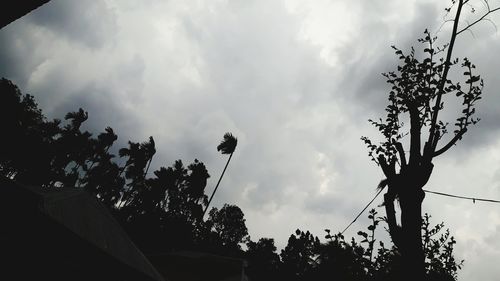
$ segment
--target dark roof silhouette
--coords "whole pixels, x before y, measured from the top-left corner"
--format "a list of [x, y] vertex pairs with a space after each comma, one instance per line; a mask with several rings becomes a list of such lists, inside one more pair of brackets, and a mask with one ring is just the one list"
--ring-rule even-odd
[[[75, 189], [54, 190], [50, 191], [37, 187], [26, 186], [15, 183], [9, 180], [0, 179], [0, 218], [2, 225], [2, 233], [0, 237], [0, 246], [5, 249], [14, 258], [9, 261], [11, 268], [17, 268], [16, 273], [25, 268], [37, 268], [38, 273], [27, 273], [26, 278], [33, 277], [43, 280], [47, 277], [57, 280], [67, 279], [74, 280], [115, 280], [164, 280], [143, 254], [133, 243], [118, 223], [109, 212], [106, 207], [84, 191]], [[77, 273], [82, 276], [68, 276]]]
[[20, 0], [22, 1], [13, 0], [2, 1], [0, 12], [0, 29], [4, 27], [17, 19], [22, 17], [33, 10], [46, 3], [51, 0]]

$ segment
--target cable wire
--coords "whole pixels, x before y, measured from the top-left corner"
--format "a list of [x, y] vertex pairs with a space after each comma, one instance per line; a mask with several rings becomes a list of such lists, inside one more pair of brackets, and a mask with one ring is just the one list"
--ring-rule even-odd
[[477, 201], [481, 201], [495, 203], [500, 203], [500, 201], [498, 200], [489, 199], [470, 197], [462, 196], [450, 194], [439, 192], [427, 190], [424, 189], [422, 190], [428, 193], [431, 193], [443, 196], [451, 197], [455, 198], [462, 199], [472, 200], [474, 204]]
[[[477, 201], [489, 202], [494, 203], [500, 203], [500, 200], [486, 199], [482, 198], [470, 197], [456, 195], [445, 193], [439, 192], [423, 189], [424, 192], [430, 193], [438, 195], [444, 196], [461, 199], [472, 200], [474, 204]], [[380, 189], [373, 198], [360, 212], [354, 219], [341, 233], [342, 236], [346, 230], [354, 223], [373, 202], [379, 195], [383, 190], [384, 189]]]
[[354, 219], [341, 233], [341, 236], [362, 214], [373, 202], [383, 190], [384, 189], [380, 189], [376, 194], [374, 197], [361, 211]]

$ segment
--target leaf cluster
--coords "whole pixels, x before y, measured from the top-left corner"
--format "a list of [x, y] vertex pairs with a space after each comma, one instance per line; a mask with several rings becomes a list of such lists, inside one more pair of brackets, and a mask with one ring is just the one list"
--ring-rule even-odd
[[385, 119], [369, 120], [372, 125], [378, 129], [385, 140], [375, 144], [367, 137], [361, 138], [367, 146], [370, 158], [378, 164], [378, 157], [383, 156], [387, 163], [394, 161], [399, 161], [397, 145], [406, 136], [410, 133], [410, 129], [406, 127], [402, 120], [409, 119], [416, 132], [414, 138], [421, 138], [420, 134], [423, 128], [428, 128], [435, 137], [433, 147], [437, 145], [438, 141], [447, 133], [448, 122], [433, 118], [446, 106], [440, 97], [454, 95], [462, 99], [462, 112], [456, 120], [454, 134], [460, 138], [470, 125], [476, 124], [480, 119], [473, 118], [476, 102], [481, 99], [483, 82], [479, 75], [473, 73], [475, 66], [465, 57], [460, 66], [465, 69], [464, 73], [465, 82], [455, 82], [445, 77], [445, 68], [452, 68], [458, 66], [459, 59], [447, 61], [442, 54], [449, 46], [435, 47], [436, 37], [432, 37], [429, 31], [425, 29], [423, 38], [418, 39], [418, 42], [424, 45], [422, 59], [418, 58], [413, 47], [408, 54], [392, 45], [399, 60], [399, 64], [396, 70], [382, 74], [391, 88], [388, 94], [388, 104], [385, 109], [386, 113]]

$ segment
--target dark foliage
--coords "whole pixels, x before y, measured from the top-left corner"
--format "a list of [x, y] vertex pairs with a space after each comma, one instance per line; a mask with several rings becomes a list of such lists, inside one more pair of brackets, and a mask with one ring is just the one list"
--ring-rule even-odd
[[249, 276], [254, 280], [279, 280], [280, 275], [279, 270], [281, 266], [281, 262], [280, 257], [276, 252], [276, 248], [274, 244], [274, 239], [270, 238], [261, 238], [256, 242], [249, 240], [247, 243], [247, 250], [245, 254], [246, 259], [249, 261], [249, 264], [246, 271]]
[[[219, 242], [217, 247], [203, 247], [223, 253], [225, 248], [241, 252], [239, 245], [247, 233], [242, 211], [236, 206], [224, 206], [220, 211], [214, 208], [208, 221], [202, 221], [203, 209], [209, 204], [205, 191], [207, 180], [210, 176], [204, 164], [196, 159], [186, 167], [181, 160], [177, 160], [171, 167], [161, 167], [148, 176], [150, 165], [156, 150], [153, 136], [144, 142], [128, 142], [128, 146], [118, 150], [119, 156], [125, 161], [115, 161], [116, 156], [109, 152], [118, 137], [111, 127], [106, 127], [103, 132], [94, 137], [90, 132], [81, 130], [81, 126], [89, 117], [87, 112], [82, 109], [65, 114], [64, 122], [58, 119], [47, 120], [31, 95], [23, 95], [11, 81], [3, 78], [0, 82], [0, 127], [7, 133], [0, 141], [0, 175], [25, 184], [36, 185], [49, 189], [72, 188], [82, 188], [92, 194], [108, 207], [125, 228], [136, 243], [146, 252], [162, 252], [171, 250], [200, 248], [202, 243], [209, 243], [210, 237]], [[231, 134], [226, 134], [225, 139], [219, 147], [224, 152], [235, 149], [236, 140]]]
[[[401, 255], [397, 247], [387, 248], [382, 242], [376, 243], [375, 231], [381, 219], [373, 209], [368, 216], [371, 222], [367, 232], [359, 231], [360, 242], [354, 239], [348, 243], [341, 234], [331, 235], [328, 229], [324, 244], [310, 232], [298, 230], [291, 235], [285, 248], [277, 255], [273, 239], [262, 238], [255, 242], [250, 240], [243, 213], [238, 206], [225, 204], [221, 209], [212, 208], [206, 221], [203, 220], [203, 208], [209, 204], [204, 190], [210, 176], [204, 164], [196, 159], [186, 167], [180, 159], [170, 167], [161, 167], [148, 176], [148, 171], [156, 149], [153, 137], [142, 143], [128, 141], [128, 146], [119, 150], [119, 157], [124, 158], [123, 166], [113, 160], [117, 157], [109, 152], [118, 137], [109, 126], [95, 138], [90, 132], [81, 131], [81, 126], [90, 116], [82, 109], [66, 114], [64, 123], [57, 119], [47, 121], [31, 95], [22, 95], [18, 88], [8, 80], [2, 79], [0, 83], [0, 127], [8, 133], [0, 140], [0, 176], [27, 184], [42, 186], [47, 189], [78, 188], [86, 190], [107, 206], [124, 227], [135, 242], [146, 254], [155, 254], [177, 250], [194, 250], [241, 258], [248, 260], [247, 274], [254, 280], [395, 280], [401, 276]], [[422, 225], [422, 240], [425, 257], [425, 271], [429, 280], [454, 280], [461, 265], [453, 256], [455, 241], [448, 231], [442, 233], [443, 223], [431, 228], [427, 214]], [[236, 139], [227, 133], [223, 142], [232, 142], [230, 154], [235, 150]], [[246, 252], [240, 246], [246, 242]]]
[[[298, 230], [290, 236], [287, 246], [281, 252], [281, 256], [277, 255], [273, 239], [261, 238], [258, 242], [248, 241], [246, 256], [249, 263], [248, 272], [249, 276], [257, 280], [350, 280], [411, 280], [403, 271], [400, 251], [394, 247], [387, 248], [383, 242], [375, 240], [375, 232], [379, 223], [383, 218], [377, 217], [376, 210], [371, 210], [368, 216], [372, 223], [367, 228], [368, 232], [358, 231], [359, 241], [354, 238], [347, 242], [342, 234], [332, 235], [330, 230], [326, 228], [326, 242], [321, 243], [318, 238], [309, 232]], [[429, 221], [430, 217], [426, 213], [422, 231], [422, 240], [424, 245], [425, 261], [425, 280], [457, 280], [457, 271], [461, 268], [463, 261], [457, 262], [452, 254], [456, 242], [447, 229], [443, 234], [443, 223], [431, 227]]]

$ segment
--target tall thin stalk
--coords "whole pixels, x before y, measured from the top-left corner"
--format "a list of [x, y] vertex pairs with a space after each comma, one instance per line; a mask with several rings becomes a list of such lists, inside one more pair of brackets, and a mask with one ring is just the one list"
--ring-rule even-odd
[[203, 218], [206, 213], [215, 194], [217, 190], [225, 172], [228, 166], [236, 147], [237, 143], [237, 139], [230, 133], [226, 133], [221, 143], [217, 146], [217, 150], [221, 152], [223, 154], [230, 154], [230, 155], [223, 170], [214, 190], [211, 196], [203, 213], [202, 218]]

